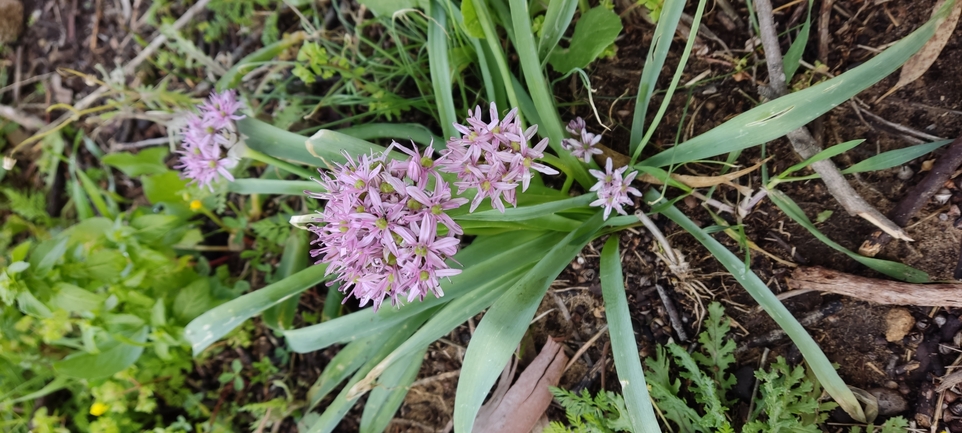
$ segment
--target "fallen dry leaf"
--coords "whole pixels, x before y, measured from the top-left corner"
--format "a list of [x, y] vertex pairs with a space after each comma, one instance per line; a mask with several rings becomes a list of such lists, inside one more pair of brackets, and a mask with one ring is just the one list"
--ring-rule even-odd
[[548, 387], [557, 385], [568, 358], [561, 349], [561, 345], [550, 338], [533, 362], [523, 371], [516, 382], [508, 388], [515, 369], [514, 357], [505, 369], [497, 387], [489, 400], [480, 410], [474, 424], [474, 431], [480, 433], [527, 433], [535, 427], [553, 399]]
[[[877, 102], [883, 99], [906, 85], [913, 82], [919, 78], [926, 72], [939, 56], [955, 29], [962, 11], [962, 1], [956, 1], [948, 15], [938, 26], [933, 37], [914, 55], [903, 65], [898, 82], [887, 92], [878, 98]], [[933, 17], [942, 7], [947, 0], [940, 0], [935, 6], [932, 13]]]

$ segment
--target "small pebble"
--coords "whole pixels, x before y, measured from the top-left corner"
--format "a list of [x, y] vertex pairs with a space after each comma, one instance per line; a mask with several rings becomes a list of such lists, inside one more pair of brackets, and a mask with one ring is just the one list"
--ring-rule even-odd
[[878, 414], [882, 416], [888, 416], [897, 414], [908, 410], [908, 404], [905, 398], [901, 396], [898, 392], [887, 388], [874, 388], [867, 391], [878, 399], [878, 406], [879, 410]]
[[910, 167], [906, 166], [902, 166], [899, 170], [897, 176], [900, 180], [907, 180], [911, 178], [915, 174], [914, 172]]

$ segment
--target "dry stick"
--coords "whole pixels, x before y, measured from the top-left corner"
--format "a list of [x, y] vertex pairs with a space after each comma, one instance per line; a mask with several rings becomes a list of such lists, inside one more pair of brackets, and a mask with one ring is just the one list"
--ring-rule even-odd
[[788, 284], [794, 290], [808, 289], [843, 295], [879, 304], [954, 307], [962, 307], [962, 284], [919, 284], [862, 277], [819, 267], [799, 267], [794, 270]]
[[[862, 217], [894, 237], [905, 240], [911, 240], [901, 228], [870, 205], [857, 193], [845, 179], [831, 160], [825, 159], [812, 164], [811, 168], [821, 176], [828, 190], [848, 213]], [[775, 97], [783, 96], [787, 92], [780, 48], [774, 26], [770, 0], [756, 0], [755, 5], [759, 24], [760, 36], [764, 50], [769, 74], [770, 87]], [[822, 150], [805, 127], [801, 127], [787, 134], [796, 153], [804, 160], [813, 156]]]
[[[809, 327], [817, 323], [827, 317], [838, 313], [842, 308], [842, 303], [838, 301], [833, 301], [817, 310], [813, 311], [797, 320], [804, 327]], [[788, 336], [782, 328], [776, 328], [768, 333], [738, 347], [735, 352], [737, 356], [755, 347], [764, 346], [774, 343]]]
[[[151, 42], [133, 59], [124, 66], [123, 71], [125, 76], [133, 74], [138, 66], [149, 57], [163, 44], [167, 41], [167, 37], [159, 32], [153, 37]], [[204, 10], [206, 6], [211, 0], [200, 0], [190, 8], [177, 20], [173, 23], [170, 29], [174, 33], [191, 21], [195, 15]], [[79, 111], [83, 110], [88, 107], [110, 90], [106, 85], [102, 85], [96, 90], [89, 94], [74, 105], [74, 108]], [[76, 115], [69, 111], [64, 113], [54, 122], [41, 129], [38, 134], [45, 133], [68, 121], [72, 117]], [[20, 149], [20, 145], [12, 149], [9, 155], [12, 157]], [[14, 88], [15, 93], [18, 88]]]
[[656, 284], [655, 286], [659, 295], [668, 314], [670, 322], [678, 335], [680, 341], [684, 342], [688, 340], [688, 338], [677, 311], [674, 306], [674, 304], [664, 288], [660, 284]]
[[[933, 196], [962, 164], [962, 135], [951, 143], [944, 154], [937, 161], [923, 180], [909, 191], [897, 205], [892, 210], [889, 215], [894, 222], [902, 226], [906, 225], [909, 221]], [[892, 239], [888, 234], [876, 231], [866, 240], [859, 249], [859, 253], [872, 257], [876, 255], [882, 247]]]

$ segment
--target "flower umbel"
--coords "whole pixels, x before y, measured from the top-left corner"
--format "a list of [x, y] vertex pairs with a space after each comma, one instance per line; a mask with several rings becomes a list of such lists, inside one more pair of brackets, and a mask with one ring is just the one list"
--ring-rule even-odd
[[182, 155], [176, 168], [182, 170], [182, 177], [187, 178], [201, 187], [207, 187], [213, 192], [213, 183], [222, 177], [233, 182], [234, 178], [230, 171], [239, 161], [236, 151], [239, 139], [234, 122], [245, 117], [236, 113], [242, 105], [231, 90], [223, 93], [213, 93], [206, 102], [199, 106], [200, 115], [191, 113], [187, 117], [185, 126], [181, 132], [183, 137], [182, 148], [176, 152]]
[[388, 160], [386, 156], [397, 144], [393, 142], [387, 153], [379, 155], [362, 155], [356, 159], [346, 155], [348, 161], [343, 165], [336, 165], [331, 177], [324, 176], [319, 182], [327, 191], [310, 195], [328, 201], [324, 210], [309, 229], [319, 236], [313, 243], [319, 247], [311, 251], [312, 256], [329, 265], [328, 272], [339, 276], [334, 280], [342, 283], [341, 290], [358, 299], [362, 307], [371, 301], [376, 311], [387, 297], [397, 307], [402, 300], [424, 299], [429, 291], [438, 297], [443, 295], [438, 279], [459, 274], [460, 270], [450, 268], [445, 261], [456, 253], [460, 241], [454, 236], [463, 232], [460, 226], [444, 212], [467, 203], [467, 199], [451, 197], [450, 187], [434, 169], [431, 146], [422, 154], [402, 148], [410, 157], [407, 161]]
[[447, 142], [447, 148], [438, 164], [438, 171], [457, 174], [459, 181], [454, 183], [458, 188], [458, 195], [472, 188], [478, 192], [471, 204], [470, 211], [474, 211], [485, 198], [490, 198], [493, 207], [504, 213], [505, 209], [503, 201], [513, 206], [517, 205], [516, 190], [520, 181], [523, 192], [528, 188], [533, 170], [548, 175], [558, 174], [558, 171], [536, 161], [542, 157], [548, 142], [547, 137], [533, 147], [528, 144], [537, 131], [537, 124], [522, 131], [517, 107], [511, 110], [500, 120], [496, 104], [491, 102], [489, 112], [489, 122], [484, 123], [480, 106], [468, 112], [467, 125], [455, 124], [455, 128], [463, 135], [459, 138], [453, 137]]
[[604, 207], [604, 219], [607, 220], [613, 208], [620, 214], [627, 215], [622, 206], [632, 204], [629, 194], [636, 196], [642, 195], [636, 188], [631, 187], [631, 183], [637, 175], [637, 171], [632, 172], [625, 177], [624, 174], [628, 167], [626, 166], [613, 170], [611, 157], [606, 159], [605, 172], [593, 169], [588, 172], [599, 180], [589, 191], [597, 191], [598, 199], [590, 203], [590, 206], [600, 207]]
[[581, 117], [577, 117], [566, 126], [566, 130], [576, 138], [568, 138], [563, 140], [562, 144], [564, 148], [570, 151], [573, 156], [582, 160], [586, 163], [590, 163], [592, 155], [603, 153], [601, 149], [595, 147], [600, 141], [602, 137], [601, 134], [594, 134], [587, 131], [585, 122]]

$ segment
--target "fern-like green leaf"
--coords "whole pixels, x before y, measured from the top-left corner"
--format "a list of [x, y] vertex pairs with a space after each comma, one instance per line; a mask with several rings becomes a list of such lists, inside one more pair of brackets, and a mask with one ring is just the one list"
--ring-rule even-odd
[[720, 390], [720, 395], [723, 400], [724, 395], [735, 383], [734, 375], [725, 373], [735, 361], [734, 352], [737, 346], [733, 340], [726, 338], [731, 328], [729, 321], [724, 314], [724, 308], [719, 302], [713, 302], [708, 306], [709, 316], [705, 324], [705, 330], [699, 336], [699, 342], [702, 346], [703, 353], [696, 352], [691, 355], [702, 367], [711, 373]]

